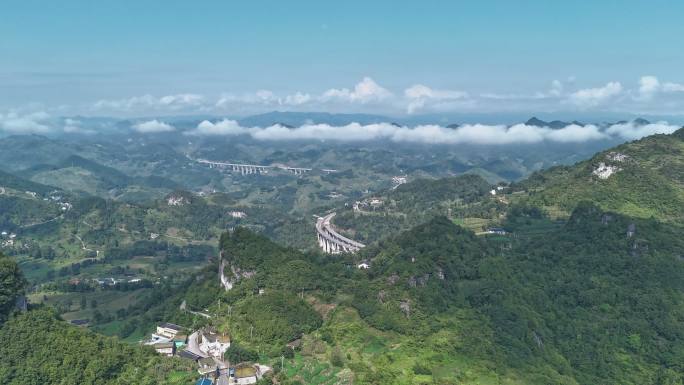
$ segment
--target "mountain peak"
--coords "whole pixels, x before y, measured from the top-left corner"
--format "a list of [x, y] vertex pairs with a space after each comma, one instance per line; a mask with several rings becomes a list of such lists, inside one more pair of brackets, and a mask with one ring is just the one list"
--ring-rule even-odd
[[531, 117], [527, 122], [526, 120], [525, 125], [532, 126], [540, 127], [544, 127], [548, 126], [548, 123], [544, 121], [539, 119], [536, 117]]
[[554, 129], [560, 129], [568, 126], [572, 124], [583, 125], [583, 124], [577, 121], [574, 121], [571, 123], [559, 120], [554, 120], [550, 122], [545, 121], [537, 118], [538, 117], [533, 117], [528, 120], [525, 124], [529, 126], [542, 127], [548, 127]]

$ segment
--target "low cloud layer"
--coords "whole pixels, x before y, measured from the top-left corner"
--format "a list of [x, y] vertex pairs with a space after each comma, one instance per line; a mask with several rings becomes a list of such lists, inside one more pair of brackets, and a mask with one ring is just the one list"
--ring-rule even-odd
[[[172, 125], [160, 120], [155, 119], [139, 122], [131, 126], [131, 130], [145, 134], [159, 133], [180, 134], [198, 136], [248, 136], [256, 140], [273, 141], [289, 141], [306, 140], [348, 142], [360, 142], [376, 140], [387, 140], [400, 143], [437, 144], [463, 144], [494, 145], [547, 143], [581, 143], [600, 140], [633, 140], [654, 134], [668, 134], [677, 130], [680, 126], [659, 122], [644, 124], [641, 120], [607, 125], [590, 124], [586, 125], [572, 124], [560, 129], [523, 124], [505, 125], [466, 124], [453, 128], [432, 124], [421, 125], [410, 127], [388, 123], [366, 124], [352, 123], [342, 126], [334, 126], [327, 124], [307, 124], [294, 128], [277, 125], [265, 127], [248, 127], [240, 125], [237, 121], [228, 119], [213, 122], [206, 119], [190, 130], [179, 130]], [[43, 112], [24, 114], [14, 112], [0, 113], [0, 134], [54, 134], [58, 133], [79, 134], [94, 134], [103, 128], [101, 124], [70, 118], [53, 118]], [[442, 97], [451, 101], [462, 96], [455, 94], [446, 94]], [[418, 90], [416, 95], [423, 97], [425, 90]]]
[[621, 139], [634, 139], [657, 133], [673, 133], [678, 127], [664, 122], [642, 125], [632, 122], [602, 127], [595, 125], [580, 125], [572, 124], [560, 129], [519, 124], [510, 126], [499, 125], [470, 124], [452, 128], [435, 125], [421, 125], [413, 127], [402, 127], [388, 123], [369, 124], [365, 125], [354, 123], [343, 126], [333, 126], [326, 124], [309, 124], [294, 128], [277, 125], [266, 127], [243, 127], [237, 121], [227, 119], [217, 122], [203, 121], [193, 130], [185, 133], [189, 135], [212, 136], [232, 136], [247, 135], [258, 140], [317, 140], [347, 142], [358, 142], [376, 140], [387, 140], [404, 143], [437, 144], [469, 144], [488, 145], [529, 144], [545, 142], [566, 143], [579, 143], [598, 140]]
[[142, 133], [158, 133], [175, 131], [175, 128], [171, 125], [160, 121], [155, 119], [156, 120], [151, 120], [143, 122], [138, 123], [132, 126], [135, 131]]
[[647, 136], [657, 134], [670, 134], [677, 130], [679, 126], [671, 125], [665, 122], [660, 122], [643, 125], [636, 125], [631, 122], [630, 123], [618, 124], [613, 125], [607, 128], [605, 132], [609, 135], [618, 137], [627, 140], [635, 140]]
[[52, 130], [48, 121], [49, 119], [49, 115], [43, 112], [38, 112], [27, 114], [21, 114], [14, 112], [10, 112], [5, 114], [0, 113], [0, 132], [3, 132], [11, 134], [42, 134], [50, 132]]

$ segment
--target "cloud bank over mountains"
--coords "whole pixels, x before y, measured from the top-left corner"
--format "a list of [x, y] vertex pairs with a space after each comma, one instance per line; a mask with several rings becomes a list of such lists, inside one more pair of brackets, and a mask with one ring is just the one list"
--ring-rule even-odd
[[528, 144], [545, 142], [568, 143], [580, 143], [589, 141], [618, 139], [623, 140], [631, 140], [658, 133], [670, 134], [680, 127], [663, 122], [642, 124], [635, 121], [615, 124], [606, 126], [570, 124], [562, 128], [539, 127], [535, 125], [517, 124], [511, 126], [501, 125], [468, 124], [453, 128], [436, 125], [420, 125], [412, 127], [400, 126], [389, 123], [366, 124], [352, 123], [341, 126], [334, 126], [327, 124], [306, 124], [299, 127], [292, 128], [277, 124], [266, 127], [244, 127], [234, 120], [225, 119], [217, 122], [203, 121], [194, 129], [185, 132], [186, 135], [205, 136], [235, 136], [246, 135], [258, 140], [269, 140], [273, 141], [286, 140], [317, 140], [347, 142], [359, 142], [375, 140], [387, 140], [404, 143], [437, 144], [466, 144], [489, 145]]
[[[281, 95], [267, 89], [245, 94], [225, 93], [216, 98], [194, 93], [182, 93], [158, 97], [147, 95], [112, 100], [102, 99], [88, 106], [89, 112], [101, 116], [116, 112], [128, 117], [144, 112], [154, 116], [189, 114], [224, 116], [236, 111], [269, 111], [275, 109], [289, 111], [393, 111], [399, 116], [437, 112], [466, 112], [532, 110], [610, 111], [616, 114], [623, 110], [632, 113], [648, 112], [657, 106], [661, 112], [674, 111], [674, 115], [681, 115], [684, 110], [684, 84], [662, 80], [649, 74], [640, 78], [632, 88], [615, 81], [593, 87], [579, 88], [573, 78], [552, 81], [547, 89], [532, 93], [474, 93], [463, 90], [432, 87], [417, 83], [398, 91], [383, 87], [370, 77], [365, 77], [351, 88], [331, 88], [317, 94], [300, 91]], [[341, 125], [317, 124], [309, 123], [293, 128], [278, 124], [265, 127], [242, 126], [235, 120], [203, 121], [192, 128], [177, 129], [171, 122], [157, 118], [134, 121], [129, 128], [139, 134], [178, 134], [208, 136], [231, 136], [246, 135], [258, 140], [325, 140], [342, 142], [380, 140], [409, 143], [438, 144], [507, 144], [553, 142], [558, 143], [578, 143], [600, 140], [630, 140], [656, 133], [671, 133], [679, 127], [663, 122], [645, 124], [631, 122], [608, 125], [589, 125], [571, 124], [557, 127], [521, 124], [505, 125], [467, 124], [454, 128], [433, 124], [426, 124], [409, 127], [399, 126], [388, 122], [371, 124], [351, 123]], [[52, 112], [0, 112], [0, 134], [48, 134], [53, 133], [86, 134], [97, 133], [102, 127], [85, 124], [78, 118], [60, 118]]]
[[45, 122], [49, 117], [48, 113], [40, 112], [25, 114], [21, 114], [14, 112], [10, 112], [5, 114], [0, 113], [0, 132], [11, 134], [34, 133], [39, 134], [48, 133], [53, 129]]
[[143, 133], [153, 133], [170, 132], [176, 130], [173, 126], [167, 123], [155, 119], [153, 120], [145, 121], [133, 125], [132, 128], [138, 132]]
[[[256, 140], [283, 141], [311, 140], [341, 142], [360, 142], [376, 140], [387, 140], [400, 143], [435, 144], [462, 144], [495, 145], [548, 143], [579, 143], [602, 140], [632, 140], [657, 133], [670, 134], [680, 127], [664, 122], [652, 123], [640, 120], [599, 125], [595, 124], [566, 123], [560, 125], [538, 121], [510, 125], [470, 124], [449, 127], [433, 124], [406, 126], [385, 122], [366, 124], [353, 122], [338, 125], [308, 123], [293, 127], [277, 124], [262, 126], [241, 125], [237, 120], [225, 119], [212, 121], [204, 120], [193, 126], [180, 128], [162, 119], [139, 120], [117, 128], [110, 122], [104, 125], [81, 121], [77, 118], [57, 118], [44, 113], [23, 114], [9, 113], [0, 115], [0, 134], [95, 134], [105, 127], [110, 131], [114, 129], [126, 131], [127, 126], [131, 132], [146, 135], [179, 135], [209, 137], [228, 137], [247, 136]], [[444, 95], [443, 99], [460, 99], [460, 95]], [[423, 97], [424, 90], [416, 90], [416, 95]]]

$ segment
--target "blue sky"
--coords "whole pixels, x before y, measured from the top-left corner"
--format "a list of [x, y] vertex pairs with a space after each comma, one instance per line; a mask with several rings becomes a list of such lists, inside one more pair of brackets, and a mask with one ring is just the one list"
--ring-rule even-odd
[[52, 1], [3, 1], [0, 28], [0, 111], [45, 112], [50, 114], [121, 115], [162, 115], [195, 113], [240, 115], [271, 110], [320, 110], [336, 112], [372, 112], [397, 115], [437, 113], [507, 113], [586, 114], [592, 112], [668, 115], [678, 115], [684, 105], [684, 52], [681, 41], [684, 31], [684, 1], [363, 1]]

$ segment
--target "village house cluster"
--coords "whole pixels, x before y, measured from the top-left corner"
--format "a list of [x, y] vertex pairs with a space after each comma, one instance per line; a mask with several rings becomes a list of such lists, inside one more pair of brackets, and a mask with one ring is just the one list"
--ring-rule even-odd
[[0, 232], [0, 246], [3, 247], [10, 247], [14, 246], [17, 235], [13, 233], [11, 233], [7, 231], [4, 231]]
[[270, 367], [256, 363], [230, 363], [223, 357], [231, 344], [230, 336], [225, 333], [220, 333], [215, 327], [206, 326], [188, 334], [188, 329], [172, 323], [163, 323], [158, 325], [154, 333], [143, 344], [152, 346], [158, 354], [170, 357], [176, 356], [197, 362], [199, 378], [197, 384], [205, 385], [220, 384], [228, 384], [245, 385], [256, 384], [259, 379], [271, 370]]

